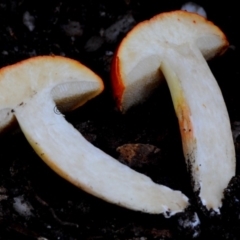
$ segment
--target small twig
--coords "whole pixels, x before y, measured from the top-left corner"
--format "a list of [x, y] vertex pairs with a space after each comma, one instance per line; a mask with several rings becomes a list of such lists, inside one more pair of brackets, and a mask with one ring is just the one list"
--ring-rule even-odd
[[39, 203], [40, 202], [43, 206], [46, 206], [48, 208], [52, 215], [55, 220], [62, 225], [66, 226], [70, 226], [78, 228], [79, 226], [78, 224], [69, 222], [63, 221], [60, 219], [59, 218], [56, 214], [53, 208], [49, 207], [49, 204], [42, 199], [38, 196], [36, 195], [35, 197]]
[[69, 222], [63, 221], [60, 219], [58, 217], [53, 209], [54, 208], [49, 208], [49, 209], [53, 216], [55, 220], [61, 224], [61, 225], [68, 226], [77, 227], [78, 229], [79, 225], [78, 224]]
[[46, 202], [37, 195], [35, 195], [36, 200], [44, 206], [49, 207], [48, 203]]

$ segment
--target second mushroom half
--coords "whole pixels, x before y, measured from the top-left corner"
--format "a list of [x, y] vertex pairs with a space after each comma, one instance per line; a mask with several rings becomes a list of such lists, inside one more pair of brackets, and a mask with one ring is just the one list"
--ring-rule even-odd
[[147, 97], [160, 82], [164, 76], [169, 87], [178, 121], [182, 138], [183, 150], [187, 165], [192, 176], [194, 191], [197, 192], [203, 206], [218, 213], [222, 204], [223, 192], [230, 180], [235, 174], [235, 152], [228, 113], [219, 87], [206, 61], [225, 52], [229, 44], [223, 32], [211, 22], [196, 14], [183, 11], [174, 11], [160, 14], [135, 26], [122, 41], [114, 57], [112, 67], [112, 84], [118, 108], [124, 112], [132, 106], [144, 101]]

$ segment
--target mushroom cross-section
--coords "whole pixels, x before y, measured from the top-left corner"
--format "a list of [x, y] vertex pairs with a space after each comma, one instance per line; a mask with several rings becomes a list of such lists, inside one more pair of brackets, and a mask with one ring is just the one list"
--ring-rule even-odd
[[156, 184], [148, 177], [135, 171], [124, 165], [91, 144], [70, 124], [65, 120], [62, 114], [57, 113], [55, 103], [62, 109], [67, 110], [71, 110], [77, 108], [103, 91], [103, 84], [100, 78], [90, 70], [78, 62], [67, 58], [55, 56], [41, 56], [39, 57], [31, 58], [10, 66], [5, 67], [0, 70], [0, 130], [4, 130], [11, 123], [17, 120], [21, 129], [29, 142], [36, 152], [54, 171], [67, 180], [91, 194], [109, 202], [135, 210], [143, 211], [156, 214], [161, 213], [172, 216], [171, 215], [184, 210], [188, 204], [188, 198], [179, 191], [175, 191], [161, 185]]
[[174, 11], [160, 14], [135, 26], [122, 41], [114, 56], [111, 73], [112, 77], [113, 92], [117, 102], [118, 108], [124, 112], [132, 106], [144, 101], [154, 88], [159, 85], [164, 76], [169, 87], [178, 121], [182, 138], [183, 151], [189, 170], [192, 175], [194, 190], [199, 196], [202, 203], [207, 209], [219, 212], [224, 189], [235, 174], [235, 153], [228, 113], [220, 90], [214, 77], [206, 61], [217, 55], [223, 54], [228, 47], [228, 41], [220, 29], [211, 22], [196, 14], [183, 11]]

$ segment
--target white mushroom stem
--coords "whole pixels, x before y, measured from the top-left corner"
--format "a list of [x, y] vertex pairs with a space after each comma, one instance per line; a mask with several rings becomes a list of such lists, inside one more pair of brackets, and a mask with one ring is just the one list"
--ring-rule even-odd
[[232, 177], [235, 173], [235, 152], [227, 110], [220, 90], [215, 79], [199, 49], [193, 44], [185, 44], [174, 49], [173, 47], [166, 49], [160, 68], [164, 75], [168, 84], [171, 94], [175, 110], [179, 121], [179, 125], [182, 138], [183, 150], [188, 167], [193, 177], [195, 191], [199, 191], [199, 196], [202, 202], [208, 209], [212, 209], [217, 212], [221, 206], [221, 200], [223, 197], [223, 192]]
[[88, 142], [72, 125], [65, 121], [64, 117], [54, 111], [55, 105], [48, 91], [44, 91], [38, 93], [23, 104], [15, 108], [15, 115], [23, 132], [30, 143], [40, 157], [53, 169], [61, 176], [89, 193], [109, 202], [135, 210], [158, 214], [163, 212], [166, 216], [170, 216], [185, 209], [188, 204], [188, 199], [179, 191], [174, 191], [164, 186], [156, 184], [148, 177], [133, 170], [117, 161]]

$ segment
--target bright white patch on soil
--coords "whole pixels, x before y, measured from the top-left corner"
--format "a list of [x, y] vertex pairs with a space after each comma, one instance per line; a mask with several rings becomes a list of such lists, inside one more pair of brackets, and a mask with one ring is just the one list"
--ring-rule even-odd
[[18, 196], [13, 199], [14, 201], [13, 206], [14, 210], [20, 214], [21, 215], [25, 217], [29, 217], [33, 215], [32, 214], [31, 210], [33, 209], [31, 205], [29, 204], [31, 203], [26, 202], [23, 196]]
[[181, 8], [181, 10], [186, 10], [184, 11], [196, 13], [206, 18], [207, 18], [207, 15], [205, 10], [204, 9], [204, 8], [197, 4], [193, 2], [188, 2], [184, 4], [183, 4]]
[[[177, 221], [179, 221], [179, 225], [184, 229], [193, 229], [191, 230], [198, 229], [196, 228], [200, 225], [200, 221], [198, 216], [197, 213], [194, 213], [193, 217], [190, 220], [189, 218], [183, 219], [181, 218]], [[195, 238], [199, 235], [199, 231], [195, 230], [192, 236], [194, 238]]]
[[28, 31], [33, 31], [35, 27], [35, 20], [34, 16], [30, 15], [30, 14], [27, 10], [23, 15], [23, 24], [30, 30]]

